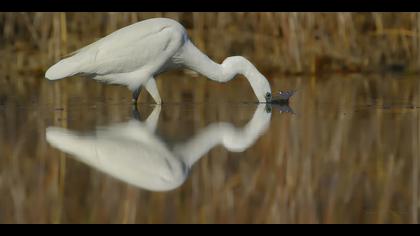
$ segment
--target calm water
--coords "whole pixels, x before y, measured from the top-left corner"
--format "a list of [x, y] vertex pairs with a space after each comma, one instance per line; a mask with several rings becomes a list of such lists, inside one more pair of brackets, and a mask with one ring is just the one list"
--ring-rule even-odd
[[34, 76], [19, 75], [21, 83], [10, 84], [15, 78], [3, 79], [0, 96], [0, 223], [387, 223], [418, 223], [419, 205], [419, 136], [420, 82], [417, 78], [388, 75], [378, 76], [283, 77], [275, 74], [269, 75], [274, 90], [297, 90], [288, 107], [269, 107], [252, 103], [255, 98], [247, 81], [241, 78], [223, 85], [182, 73], [171, 73], [158, 80], [161, 96], [165, 103], [162, 107], [148, 104], [152, 99], [142, 93], [138, 111], [134, 113], [130, 103], [131, 95], [125, 88], [103, 85], [94, 81], [75, 79], [53, 83]]

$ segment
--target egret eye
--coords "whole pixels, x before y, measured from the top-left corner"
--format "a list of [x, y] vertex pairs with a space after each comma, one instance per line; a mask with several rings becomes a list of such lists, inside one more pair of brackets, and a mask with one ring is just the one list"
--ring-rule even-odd
[[272, 96], [271, 93], [267, 92], [265, 96], [266, 100], [270, 101]]

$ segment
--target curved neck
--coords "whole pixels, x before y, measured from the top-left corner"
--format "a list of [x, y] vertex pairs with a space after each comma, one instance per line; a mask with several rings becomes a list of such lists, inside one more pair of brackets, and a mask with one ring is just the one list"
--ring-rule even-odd
[[232, 79], [236, 74], [240, 74], [244, 76], [249, 82], [255, 94], [260, 102], [266, 102], [265, 97], [267, 92], [271, 93], [271, 89], [270, 85], [265, 76], [260, 73], [252, 63], [245, 58], [241, 56], [232, 56], [234, 57], [229, 57], [225, 59], [221, 66], [223, 67], [224, 71], [225, 78], [228, 80]]
[[265, 105], [259, 104], [256, 109], [252, 118], [243, 128], [237, 128], [231, 124], [227, 123], [218, 123], [210, 125], [194, 137], [185, 143], [176, 145], [173, 150], [177, 155], [181, 157], [183, 162], [190, 167], [207, 153], [214, 147], [219, 144], [222, 144], [227, 150], [235, 152], [242, 152], [252, 145], [259, 137], [265, 133], [270, 123], [271, 117], [271, 113], [265, 111]]
[[212, 80], [219, 82], [226, 82], [234, 78], [238, 74], [245, 76], [251, 85], [254, 92], [260, 102], [266, 102], [265, 97], [267, 92], [271, 93], [271, 88], [269, 83], [265, 77], [256, 69], [254, 65], [245, 58], [241, 56], [233, 56], [225, 59], [221, 65], [213, 61], [192, 44], [190, 41], [187, 41], [182, 50], [176, 55], [174, 60], [181, 61], [184, 66], [203, 75]]
[[265, 78], [255, 67], [250, 61], [245, 58], [241, 56], [233, 56], [227, 58], [223, 61], [222, 65], [226, 71], [226, 72], [231, 73], [240, 74], [248, 78], [252, 78], [253, 80], [257, 80], [258, 78], [262, 79], [266, 79]]

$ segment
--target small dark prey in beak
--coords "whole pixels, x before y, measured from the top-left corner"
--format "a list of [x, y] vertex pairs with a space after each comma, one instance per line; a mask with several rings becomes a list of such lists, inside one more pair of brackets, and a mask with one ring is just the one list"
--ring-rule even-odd
[[274, 95], [271, 95], [271, 93], [267, 93], [266, 96], [266, 101], [267, 103], [278, 104], [288, 104], [289, 102], [290, 97], [296, 92], [292, 91], [285, 91], [283, 92], [281, 91], [277, 93], [274, 93]]

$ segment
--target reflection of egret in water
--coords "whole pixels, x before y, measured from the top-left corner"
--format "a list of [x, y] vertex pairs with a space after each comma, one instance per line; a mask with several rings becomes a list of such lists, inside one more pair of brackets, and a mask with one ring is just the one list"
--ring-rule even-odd
[[98, 129], [93, 135], [81, 134], [63, 128], [51, 127], [47, 128], [46, 133], [47, 141], [53, 146], [65, 152], [73, 155], [79, 160], [112, 176], [136, 186], [153, 191], [167, 191], [178, 187], [184, 182], [192, 165], [211, 149], [220, 143], [230, 151], [239, 152], [243, 151], [249, 147], [265, 132], [269, 125], [271, 117], [271, 110], [267, 110], [265, 105], [259, 104], [251, 120], [243, 128], [236, 128], [232, 124], [223, 122], [212, 124], [202, 130], [192, 138], [185, 142], [170, 146], [163, 142], [155, 133], [161, 107], [157, 105], [145, 122], [141, 122], [135, 119], [125, 123], [112, 125], [103, 129]]

